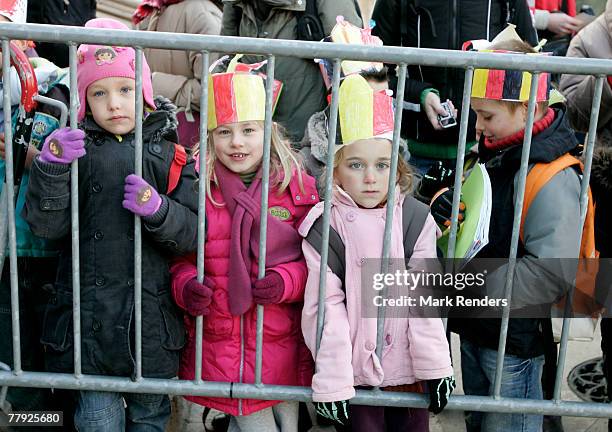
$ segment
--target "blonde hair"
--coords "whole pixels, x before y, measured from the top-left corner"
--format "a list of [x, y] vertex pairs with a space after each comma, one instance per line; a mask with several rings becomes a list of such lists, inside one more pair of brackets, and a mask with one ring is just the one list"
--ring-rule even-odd
[[[270, 170], [269, 185], [271, 190], [275, 190], [279, 195], [285, 191], [289, 185], [293, 175], [298, 175], [298, 183], [302, 192], [304, 192], [302, 174], [303, 168], [296, 154], [292, 149], [287, 139], [284, 128], [276, 122], [272, 122], [271, 135], [270, 160]], [[220, 207], [224, 205], [215, 201], [212, 195], [212, 184], [220, 187], [214, 170], [216, 158], [215, 149], [211, 131], [209, 131], [207, 139], [207, 151], [205, 175], [206, 195], [215, 206]], [[199, 157], [199, 142], [192, 148], [192, 153], [195, 158]], [[256, 121], [263, 128], [263, 121]]]
[[[412, 192], [414, 171], [410, 165], [404, 159], [400, 154], [398, 158], [396, 184], [400, 189], [400, 192], [405, 195]], [[335, 179], [336, 170], [344, 158], [344, 150], [347, 146], [343, 146], [335, 152], [333, 166], [334, 170], [333, 175]], [[319, 180], [319, 186], [324, 190], [327, 167], [324, 167]]]

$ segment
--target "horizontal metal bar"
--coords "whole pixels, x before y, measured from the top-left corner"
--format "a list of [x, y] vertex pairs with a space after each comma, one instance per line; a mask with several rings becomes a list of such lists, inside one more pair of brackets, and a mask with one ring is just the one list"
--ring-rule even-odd
[[[311, 401], [312, 392], [310, 388], [303, 387], [205, 382], [196, 386], [193, 381], [144, 378], [137, 383], [125, 378], [86, 375], [79, 379], [69, 374], [53, 374], [37, 372], [23, 372], [19, 377], [10, 372], [0, 371], [0, 384], [18, 387], [57, 388], [137, 393], [158, 393], [163, 394], [226, 397], [232, 396], [237, 399], [247, 399]], [[457, 395], [450, 398], [446, 409], [507, 413], [543, 414], [584, 417], [612, 418], [612, 404], [565, 401], [557, 402], [539, 400], [503, 398], [496, 400], [490, 397]], [[403, 406], [426, 408], [429, 403], [428, 397], [420, 394], [382, 391], [356, 390], [356, 395], [350, 402], [357, 405], [388, 406], [398, 407]]]
[[116, 30], [33, 24], [24, 24], [0, 23], [0, 36], [9, 36], [10, 38], [64, 43], [73, 42], [97, 44], [104, 40], [105, 45], [134, 46], [163, 49], [184, 50], [206, 50], [210, 52], [240, 52], [246, 54], [254, 54], [311, 58], [338, 58], [368, 61], [379, 61], [397, 64], [401, 63], [460, 68], [473, 67], [542, 71], [559, 73], [568, 72], [575, 74], [599, 74], [608, 75], [612, 69], [612, 60], [558, 57], [550, 56], [530, 56], [522, 54], [481, 53], [419, 48], [410, 48], [386, 46], [382, 47], [366, 47], [355, 45], [285, 40], [279, 40], [171, 33], [163, 32], [144, 32], [129, 30]]

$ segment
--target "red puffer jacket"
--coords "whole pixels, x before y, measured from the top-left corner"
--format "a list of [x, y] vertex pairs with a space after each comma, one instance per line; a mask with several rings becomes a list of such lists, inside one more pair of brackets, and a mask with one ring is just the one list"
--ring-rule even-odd
[[[254, 383], [255, 379], [257, 307], [253, 305], [242, 317], [231, 315], [228, 304], [228, 280], [230, 245], [231, 216], [226, 207], [217, 207], [206, 199], [207, 236], [205, 250], [205, 272], [216, 284], [209, 316], [204, 316], [202, 366], [202, 379], [208, 381]], [[273, 269], [282, 276], [285, 284], [285, 291], [280, 303], [265, 306], [264, 319], [262, 378], [263, 384], [310, 386], [313, 369], [311, 355], [304, 343], [301, 328], [301, 314], [307, 273], [306, 260], [302, 259], [278, 265]], [[314, 179], [303, 173], [304, 193], [300, 188], [295, 175], [286, 191], [280, 196], [273, 191], [269, 192], [269, 209], [276, 208], [275, 215], [281, 214], [285, 222], [297, 228], [305, 215], [318, 200]], [[188, 400], [234, 415], [247, 415], [279, 403], [278, 401], [187, 396]], [[180, 307], [184, 308], [183, 291], [185, 284], [196, 276], [196, 255], [191, 255], [176, 262], [172, 267], [172, 289], [175, 300]], [[188, 341], [182, 354], [179, 375], [181, 379], [193, 380], [195, 367], [195, 318], [185, 315]], [[224, 202], [221, 192], [213, 186], [212, 194], [216, 202]], [[253, 260], [251, 274], [253, 281], [258, 277], [257, 261]], [[242, 346], [245, 353], [241, 357]]]

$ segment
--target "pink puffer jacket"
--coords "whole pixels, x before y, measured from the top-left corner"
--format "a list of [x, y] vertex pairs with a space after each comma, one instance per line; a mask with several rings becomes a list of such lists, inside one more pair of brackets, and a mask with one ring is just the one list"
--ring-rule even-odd
[[[449, 349], [441, 318], [386, 319], [384, 329], [384, 345], [381, 359], [376, 354], [377, 319], [364, 317], [361, 310], [369, 298], [362, 289], [362, 268], [367, 259], [380, 258], [382, 251], [386, 208], [367, 209], [359, 208], [345, 192], [338, 188], [333, 193], [330, 225], [338, 232], [345, 245], [345, 296], [340, 279], [328, 268], [327, 273], [325, 311], [322, 340], [316, 358], [316, 372], [312, 379], [313, 401], [327, 402], [351, 399], [355, 394], [354, 386], [394, 386], [414, 383], [418, 381], [441, 378], [453, 375]], [[320, 255], [305, 239], [303, 248], [309, 271], [304, 300], [304, 307], [302, 315], [302, 328], [306, 344], [315, 353], [320, 266]], [[415, 244], [409, 266], [418, 272], [424, 258], [436, 258], [436, 240], [437, 228], [430, 214]], [[396, 193], [391, 239], [390, 258], [404, 258], [402, 219], [403, 195]], [[323, 214], [323, 202], [312, 209], [299, 228], [299, 233], [306, 237], [312, 225]]]
[[[231, 316], [228, 305], [228, 281], [231, 216], [226, 207], [216, 207], [207, 198], [206, 205], [207, 233], [205, 249], [205, 274], [216, 282], [210, 314], [204, 317], [202, 379], [206, 381], [253, 383], [255, 379], [256, 323], [256, 304], [242, 316]], [[284, 279], [285, 292], [280, 303], [265, 306], [264, 322], [262, 380], [263, 384], [310, 386], [313, 371], [311, 357], [304, 343], [300, 327], [300, 321], [304, 291], [307, 275], [305, 259], [298, 260], [273, 267]], [[295, 175], [286, 191], [279, 196], [272, 190], [269, 194], [269, 209], [276, 208], [274, 214], [289, 215], [285, 221], [296, 228], [303, 218], [318, 200], [314, 179], [303, 173], [304, 189], [302, 193]], [[190, 401], [234, 415], [247, 415], [278, 403], [277, 401], [186, 396]], [[183, 292], [185, 284], [196, 276], [196, 256], [192, 255], [179, 260], [171, 267], [173, 295], [177, 304], [184, 309]], [[185, 314], [188, 342], [182, 354], [179, 375], [181, 379], [193, 380], [195, 368], [195, 318]], [[222, 204], [223, 198], [219, 190], [213, 187], [212, 193], [215, 201]], [[257, 261], [253, 260], [251, 271], [252, 279], [257, 279]], [[244, 357], [241, 359], [241, 345], [244, 345]], [[241, 362], [244, 370], [241, 378]], [[243, 331], [241, 332], [241, 318], [243, 322]]]

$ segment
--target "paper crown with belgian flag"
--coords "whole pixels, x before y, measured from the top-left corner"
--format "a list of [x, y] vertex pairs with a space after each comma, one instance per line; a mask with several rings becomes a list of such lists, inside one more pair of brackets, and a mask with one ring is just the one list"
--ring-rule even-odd
[[[254, 64], [237, 63], [243, 55], [237, 55], [231, 59], [227, 55], [221, 58], [211, 66], [208, 84], [208, 115], [207, 130], [212, 130], [224, 124], [246, 121], [265, 121], [265, 104], [266, 100], [265, 85], [266, 75], [259, 71], [266, 65], [266, 61]], [[279, 98], [282, 88], [282, 83], [274, 79], [273, 92], [273, 113]], [[213, 72], [220, 69], [225, 72], [217, 73]]]
[[[343, 16], [336, 17], [336, 23], [329, 36], [322, 41], [344, 44], [367, 46], [384, 46], [382, 41], [379, 37], [371, 35], [371, 28], [362, 29], [345, 20]], [[384, 66], [381, 62], [358, 61], [350, 60], [343, 60], [341, 63], [341, 77], [370, 70], [375, 71], [381, 71]], [[331, 89], [331, 83], [333, 76], [333, 64], [331, 59], [314, 59], [319, 65], [327, 89]]]
[[[517, 102], [528, 102], [533, 73], [517, 70], [489, 69], [475, 69], [473, 79], [471, 97]], [[515, 25], [510, 25], [490, 42], [483, 40], [468, 41], [463, 44], [463, 51], [471, 50], [482, 52], [497, 53], [520, 54], [534, 56], [547, 55], [540, 52], [526, 53], [503, 49], [495, 49], [494, 47], [504, 43], [522, 42], [515, 30]], [[551, 86], [551, 78], [549, 73], [543, 71], [538, 78], [536, 98], [537, 102], [549, 101]]]
[[[338, 124], [336, 136], [336, 151], [342, 147], [363, 139], [377, 138], [393, 140], [394, 116], [392, 93], [389, 89], [377, 91], [373, 90], [365, 79], [359, 75], [351, 75], [341, 83], [339, 91]], [[327, 147], [320, 149], [323, 158], [327, 153]]]

